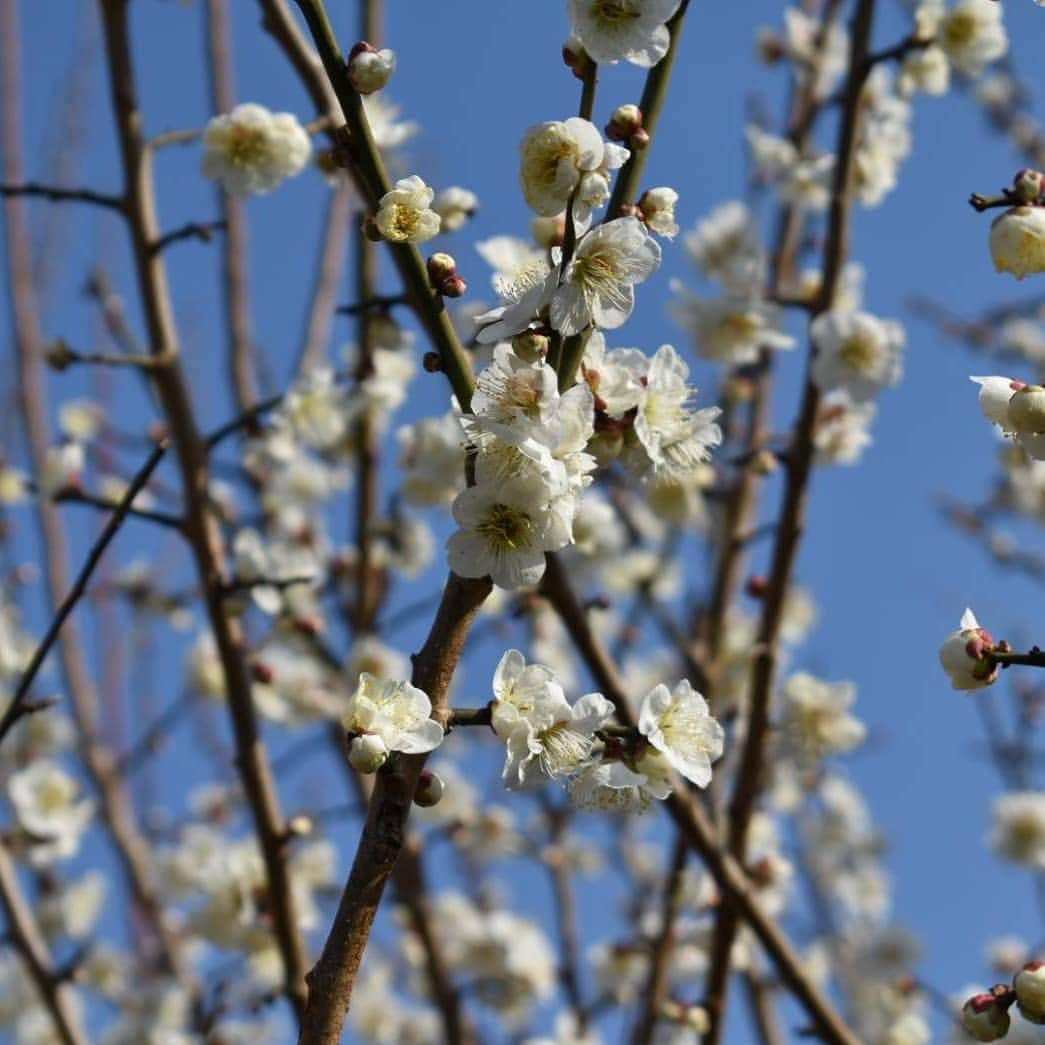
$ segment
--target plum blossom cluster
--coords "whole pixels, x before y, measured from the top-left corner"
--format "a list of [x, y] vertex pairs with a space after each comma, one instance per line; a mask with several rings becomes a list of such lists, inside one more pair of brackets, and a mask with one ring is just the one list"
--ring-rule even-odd
[[552, 779], [567, 785], [571, 800], [580, 808], [634, 812], [644, 810], [652, 799], [665, 799], [671, 792], [671, 775], [673, 771], [702, 788], [711, 781], [712, 765], [723, 753], [724, 731], [711, 715], [706, 700], [684, 679], [672, 690], [660, 683], [642, 697], [636, 734], [610, 727], [615, 707], [598, 692], [582, 696], [571, 706], [553, 672], [543, 664], [528, 663], [518, 650], [508, 650], [501, 659], [494, 674], [490, 724], [507, 747], [503, 778], [508, 789], [533, 787]]

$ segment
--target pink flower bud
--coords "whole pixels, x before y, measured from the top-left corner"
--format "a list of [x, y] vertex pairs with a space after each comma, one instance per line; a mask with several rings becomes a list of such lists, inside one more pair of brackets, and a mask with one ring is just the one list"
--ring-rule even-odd
[[445, 783], [439, 775], [430, 770], [424, 769], [420, 775], [414, 797], [414, 804], [424, 808], [435, 806], [442, 798], [445, 791]]
[[977, 1041], [986, 1042], [998, 1040], [1004, 1037], [1008, 1031], [1010, 1023], [1008, 1009], [1012, 1002], [1011, 993], [1008, 988], [1001, 986], [1000, 990], [1005, 993], [998, 994], [999, 988], [973, 996], [966, 1001], [962, 1008], [960, 1017], [963, 1028]]

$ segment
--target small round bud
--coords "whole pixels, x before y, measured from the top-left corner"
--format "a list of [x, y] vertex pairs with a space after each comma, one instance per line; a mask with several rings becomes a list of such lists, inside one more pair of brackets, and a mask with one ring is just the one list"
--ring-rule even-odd
[[456, 261], [450, 254], [443, 252], [438, 252], [429, 257], [426, 266], [430, 282], [433, 287], [437, 287], [443, 280], [456, 274]]
[[51, 368], [59, 372], [66, 370], [75, 360], [76, 355], [64, 339], [59, 338], [45, 348], [45, 360]]
[[546, 358], [550, 342], [548, 335], [534, 330], [526, 330], [511, 339], [512, 348], [519, 357], [530, 364]]
[[1012, 981], [1020, 1013], [1030, 1022], [1037, 1024], [1045, 1024], [1045, 962], [1033, 961], [1024, 965]]
[[366, 42], [359, 42], [353, 47], [348, 59], [347, 66], [348, 77], [354, 89], [360, 94], [367, 95], [382, 89], [388, 82], [395, 71], [396, 65], [396, 53], [389, 49], [379, 50]]
[[262, 661], [253, 661], [251, 665], [251, 674], [254, 681], [268, 685], [274, 681], [275, 677], [275, 671], [270, 665]]
[[1009, 422], [1015, 432], [1021, 435], [1030, 435], [1045, 433], [1045, 385], [1029, 385], [1015, 391], [1009, 401], [1007, 414]]
[[627, 104], [619, 107], [614, 111], [604, 129], [606, 137], [612, 141], [625, 142], [634, 134], [643, 127], [643, 115], [639, 107], [633, 104]]
[[443, 366], [441, 356], [435, 351], [426, 351], [422, 358], [422, 365], [424, 370], [429, 373], [435, 373], [442, 372]]
[[166, 421], [157, 420], [151, 423], [148, 428], [147, 435], [149, 440], [154, 444], [158, 444], [170, 438], [170, 428]]
[[591, 60], [584, 48], [579, 38], [571, 33], [563, 45], [562, 52], [563, 62], [574, 74], [578, 78], [583, 78], [587, 67]]
[[1045, 173], [1032, 169], [1026, 168], [1019, 171], [1014, 177], [1012, 194], [1022, 203], [1029, 204], [1037, 201], [1045, 188]]
[[460, 275], [451, 275], [442, 280], [436, 288], [442, 296], [455, 299], [463, 296], [467, 290], [467, 283]]
[[637, 204], [638, 216], [652, 232], [671, 239], [679, 233], [679, 227], [675, 220], [675, 207], [678, 200], [678, 193], [669, 187], [658, 187], [645, 191]]
[[[987, 1042], [998, 1040], [1004, 1037], [1008, 1031], [1010, 1023], [1008, 1008], [1011, 1003], [1011, 997], [1006, 1004], [1005, 995], [1010, 993], [1007, 987], [999, 987], [992, 991], [975, 995], [967, 1000], [962, 1008], [960, 1016], [962, 1026], [976, 1041]], [[1000, 990], [1006, 994], [996, 994]]]
[[309, 835], [313, 832], [315, 825], [312, 818], [304, 814], [300, 814], [290, 818], [287, 824], [287, 831], [289, 835], [296, 837], [305, 837]]
[[772, 65], [784, 58], [787, 52], [785, 41], [772, 28], [763, 27], [758, 30], [756, 41], [756, 53], [759, 61], [766, 65]]
[[779, 464], [779, 459], [776, 453], [769, 450], [761, 449], [752, 457], [750, 465], [752, 471], [757, 475], [766, 476], [773, 474], [778, 470]]
[[645, 150], [649, 146], [651, 138], [645, 128], [640, 128], [632, 134], [628, 140], [628, 147], [633, 152]]
[[349, 762], [358, 772], [366, 774], [374, 773], [387, 761], [389, 753], [383, 739], [377, 734], [368, 733], [354, 737], [350, 743], [348, 758]]
[[769, 578], [762, 574], [756, 574], [749, 577], [745, 585], [745, 591], [748, 596], [755, 599], [760, 599], [764, 598], [769, 588]]
[[1022, 280], [1028, 274], [1045, 271], [1045, 208], [1036, 206], [1018, 206], [1005, 211], [992, 222], [990, 233], [990, 249], [996, 270], [1000, 272], [1007, 271]]
[[425, 769], [421, 772], [415, 792], [413, 801], [417, 805], [424, 808], [435, 806], [442, 799], [445, 789], [445, 783], [439, 775], [430, 770]]

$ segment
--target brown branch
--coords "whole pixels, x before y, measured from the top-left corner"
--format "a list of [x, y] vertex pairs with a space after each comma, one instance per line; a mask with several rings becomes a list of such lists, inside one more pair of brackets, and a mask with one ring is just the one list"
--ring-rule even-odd
[[24, 671], [11, 700], [0, 719], [0, 745], [18, 720], [25, 714], [24, 704], [28, 697], [34, 680], [59, 635], [63, 625], [86, 591], [87, 585], [108, 547], [129, 513], [131, 504], [160, 462], [167, 448], [167, 441], [161, 441], [137, 474], [96, 540], [71, 588], [59, 606], [47, 630]]
[[153, 251], [160, 252], [175, 243], [188, 239], [195, 239], [204, 243], [209, 243], [213, 240], [215, 232], [229, 229], [228, 219], [207, 222], [190, 221], [175, 229], [162, 235], [152, 246]]
[[[814, 457], [813, 435], [821, 395], [810, 377], [814, 349], [810, 350], [802, 402], [788, 455], [783, 504], [762, 611], [751, 678], [747, 730], [729, 810], [729, 845], [731, 854], [742, 863], [746, 852], [747, 831], [761, 785], [769, 732], [770, 702], [776, 674], [779, 639], [784, 609], [805, 524], [808, 488]], [[858, 0], [851, 33], [848, 75], [836, 149], [837, 159], [831, 193], [820, 288], [812, 310], [814, 317], [832, 308], [841, 270], [848, 253], [851, 210], [850, 189], [863, 88], [871, 68], [867, 61], [875, 0]], [[717, 1045], [721, 1040], [729, 981], [728, 972], [733, 943], [738, 927], [738, 913], [731, 903], [723, 903], [716, 919], [705, 1004], [713, 1024], [704, 1039], [705, 1045]]]
[[207, 447], [196, 425], [185, 380], [177, 361], [178, 340], [162, 256], [149, 249], [158, 236], [150, 158], [142, 133], [142, 119], [138, 107], [129, 35], [127, 0], [100, 0], [107, 54], [110, 91], [125, 182], [126, 209], [136, 277], [152, 353], [170, 361], [154, 373], [155, 388], [166, 416], [181, 472], [186, 509], [186, 534], [191, 544], [208, 617], [222, 667], [228, 698], [227, 704], [235, 739], [237, 767], [254, 823], [265, 868], [274, 933], [283, 963], [283, 990], [298, 1015], [304, 1007], [304, 972], [307, 960], [290, 883], [286, 849], [287, 834], [267, 756], [259, 731], [249, 675], [243, 656], [244, 640], [238, 621], [226, 613], [223, 586], [225, 553], [221, 533], [209, 509]]
[[69, 188], [46, 185], [34, 182], [7, 182], [0, 185], [0, 197], [33, 197], [45, 199], [51, 202], [82, 202], [120, 211], [124, 208], [124, 201], [121, 197], [80, 188]]
[[[406, 821], [426, 755], [393, 755], [379, 772], [353, 865], [320, 959], [308, 975], [309, 995], [302, 1026], [300, 1045], [340, 1045], [341, 1031], [362, 957], [386, 885], [404, 845]], [[429, 694], [435, 719], [446, 722], [448, 690], [474, 616], [492, 588], [489, 579], [463, 579], [451, 573], [426, 642], [413, 659], [412, 684]]]
[[7, 918], [7, 935], [23, 962], [44, 1006], [50, 1014], [58, 1039], [65, 1045], [89, 1045], [89, 1039], [72, 996], [72, 987], [53, 962], [46, 941], [34, 917], [31, 906], [21, 890], [15, 866], [5, 841], [0, 838], [0, 903], [3, 907]]
[[[676, 779], [672, 795], [664, 802], [666, 810], [683, 836], [700, 857], [728, 903], [750, 927], [767, 952], [780, 977], [804, 1007], [824, 1040], [835, 1045], [859, 1045], [858, 1040], [804, 970], [803, 961], [779, 927], [762, 909], [757, 898], [757, 890], [738, 860], [720, 846], [715, 830], [696, 795]], [[599, 687], [617, 710], [617, 716], [626, 729], [635, 729], [636, 720], [616, 666], [592, 628], [556, 557], [550, 554], [541, 591], [559, 615], [571, 639]]]
[[[145, 920], [157, 944], [162, 967], [175, 975], [189, 990], [194, 986], [191, 971], [183, 955], [179, 938], [165, 918], [149, 847], [138, 826], [133, 805], [120, 777], [114, 770], [114, 757], [99, 735], [97, 716], [98, 700], [75, 621], [69, 621], [58, 637], [62, 672], [77, 728], [79, 752], [91, 781], [100, 796], [103, 818], [113, 841], [133, 901]], [[42, 475], [49, 445], [47, 392], [42, 368], [43, 340], [32, 276], [32, 261], [23, 199], [9, 195], [4, 204], [4, 230], [20, 404], [34, 472]], [[3, 100], [2, 123], [2, 157], [4, 177], [17, 184], [23, 181], [21, 150], [21, 72], [16, 0], [0, 0], [0, 96]], [[69, 587], [68, 553], [57, 507], [45, 497], [35, 501], [50, 610], [56, 612]]]

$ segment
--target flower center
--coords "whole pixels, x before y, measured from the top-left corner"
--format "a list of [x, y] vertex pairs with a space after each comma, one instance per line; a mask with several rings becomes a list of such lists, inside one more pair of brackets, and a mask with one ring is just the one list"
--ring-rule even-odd
[[591, 9], [594, 18], [610, 26], [616, 27], [640, 17], [640, 12], [633, 0], [596, 0]]
[[254, 127], [236, 126], [231, 129], [227, 140], [226, 151], [228, 161], [235, 166], [243, 168], [257, 165], [264, 160], [267, 152], [266, 135], [264, 131]]
[[877, 341], [872, 335], [864, 332], [859, 332], [848, 338], [841, 346], [838, 355], [846, 366], [858, 374], [869, 377], [874, 371], [879, 360], [880, 353]]
[[498, 502], [490, 506], [486, 515], [476, 527], [476, 532], [497, 548], [513, 550], [529, 544], [533, 527], [529, 516], [519, 509]]
[[539, 734], [539, 740], [543, 748], [540, 758], [542, 768], [551, 775], [578, 767], [590, 754], [592, 745], [591, 739], [574, 730], [565, 722], [559, 722]]
[[968, 45], [974, 38], [977, 28], [977, 18], [970, 12], [958, 10], [954, 12], [945, 22], [942, 28], [942, 41], [945, 48], [960, 48]]
[[392, 210], [392, 219], [390, 223], [396, 234], [404, 239], [414, 236], [420, 228], [422, 211], [415, 207], [394, 204]]

